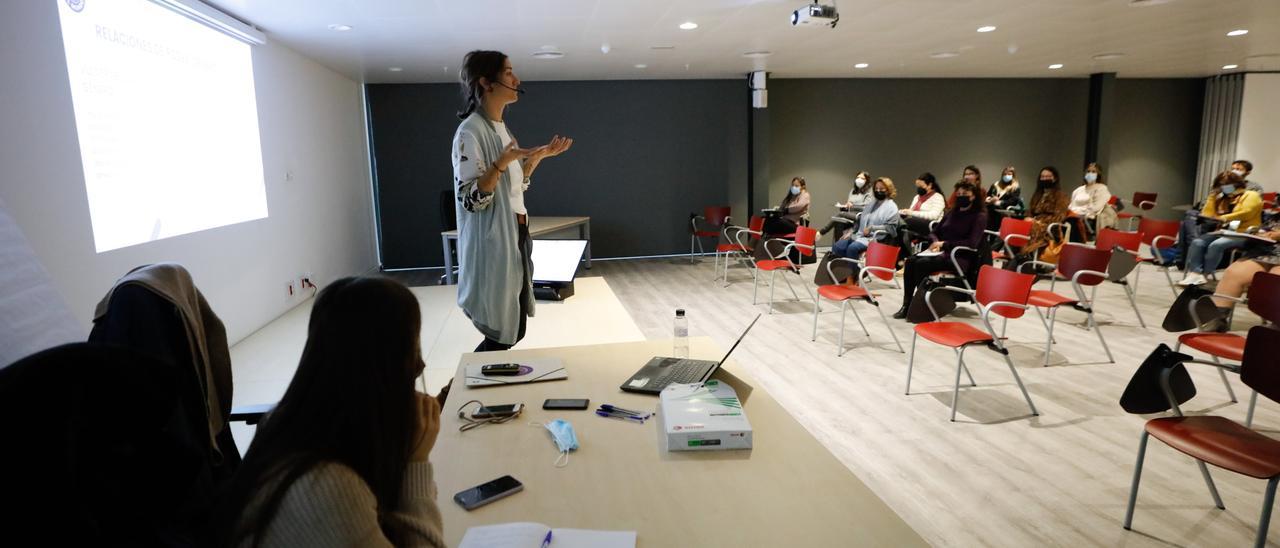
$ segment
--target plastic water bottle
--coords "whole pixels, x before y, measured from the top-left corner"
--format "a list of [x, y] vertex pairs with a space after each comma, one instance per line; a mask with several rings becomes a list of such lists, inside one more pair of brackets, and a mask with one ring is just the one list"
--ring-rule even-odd
[[674, 325], [674, 340], [673, 357], [682, 358], [687, 358], [689, 355], [689, 341], [688, 337], [689, 333], [688, 320], [683, 309], [677, 309], [675, 314]]

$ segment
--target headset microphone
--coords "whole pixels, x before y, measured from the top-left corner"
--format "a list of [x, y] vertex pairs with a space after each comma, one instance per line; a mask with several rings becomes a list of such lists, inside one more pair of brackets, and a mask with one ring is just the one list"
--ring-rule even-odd
[[526, 90], [522, 88], [518, 88], [507, 85], [505, 83], [498, 81], [497, 84], [508, 89], [515, 91], [517, 94], [522, 95], [526, 93]]

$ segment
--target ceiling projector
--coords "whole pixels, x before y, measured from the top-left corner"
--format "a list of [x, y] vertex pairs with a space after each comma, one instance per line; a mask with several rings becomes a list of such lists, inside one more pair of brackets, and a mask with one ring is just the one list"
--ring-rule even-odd
[[791, 16], [791, 22], [793, 26], [824, 26], [834, 28], [840, 19], [835, 5], [819, 5], [816, 0], [813, 4], [808, 5], [794, 11]]

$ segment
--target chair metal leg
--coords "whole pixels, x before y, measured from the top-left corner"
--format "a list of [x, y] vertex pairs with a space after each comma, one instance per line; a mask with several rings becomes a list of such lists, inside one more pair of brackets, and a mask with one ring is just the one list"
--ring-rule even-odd
[[794, 287], [790, 284], [789, 279], [784, 272], [783, 279], [788, 288], [793, 295], [795, 302], [800, 300], [797, 293], [794, 291]]
[[1140, 438], [1137, 458], [1135, 466], [1127, 508], [1123, 524], [1124, 529], [1130, 530], [1135, 507], [1137, 494], [1140, 481], [1149, 434], [1144, 430]]
[[1258, 529], [1256, 534], [1254, 546], [1257, 548], [1261, 548], [1265, 546], [1269, 527], [1269, 523], [1278, 483], [1280, 483], [1280, 476], [1271, 478], [1268, 482], [1264, 497]]
[[[866, 337], [870, 338], [870, 334], [865, 325], [861, 319], [856, 309], [850, 304], [849, 308], [851, 309], [855, 317], [863, 331]], [[851, 301], [845, 301], [847, 303]]]
[[908, 357], [908, 369], [907, 374], [905, 394], [909, 395], [910, 384], [914, 359], [914, 355], [918, 338], [918, 333], [913, 330], [913, 335], [911, 345], [911, 350]]
[[837, 356], [841, 357], [844, 351], [843, 338], [845, 331], [845, 321], [847, 308], [847, 301], [841, 301], [841, 315], [840, 330], [838, 338]]
[[1009, 368], [1016, 382], [1028, 404], [1033, 415], [1038, 416], [1039, 414], [1028, 392], [1020, 378], [1011, 360], [1007, 354], [1002, 353], [1002, 356]]
[[816, 341], [816, 336], [818, 321], [818, 317], [819, 311], [817, 298], [813, 303], [815, 304], [813, 314], [813, 328], [812, 332], [811, 341]]
[[755, 276], [753, 279], [753, 300], [751, 304], [756, 305], [758, 301], [757, 297], [758, 295], [758, 288], [759, 276]]
[[1196, 461], [1216, 506], [1219, 509], [1226, 509], [1221, 499], [1205, 463], [1205, 462], [1197, 459]]
[[696, 240], [696, 236], [691, 234], [689, 258], [690, 264], [695, 264], [694, 255], [694, 243]]
[[895, 332], [885, 316], [883, 309], [877, 302], [872, 306], [875, 306], [877, 311], [881, 317], [882, 321], [892, 337], [900, 353], [905, 353], [905, 352]]
[[1135, 298], [1136, 289], [1132, 292], [1128, 286], [1129, 285], [1122, 285], [1130, 303], [1137, 317], [1141, 327], [1146, 328], [1145, 322], [1137, 306]]
[[1093, 327], [1108, 358], [1109, 363], [1115, 363], [1115, 361], [1104, 338], [1100, 328], [1097, 323], [1091, 308], [1088, 314], [1088, 322]]
[[776, 269], [770, 271], [769, 284], [770, 289], [769, 298], [769, 306], [768, 313], [772, 315], [773, 309], [774, 294], [775, 284], [775, 275], [777, 271]]
[[1246, 427], [1251, 427], [1252, 422], [1256, 405], [1257, 397], [1257, 392], [1253, 390], [1250, 397], [1250, 401], [1246, 419], [1245, 424]]
[[962, 354], [960, 360], [963, 370], [968, 378], [970, 387], [975, 387], [977, 386], [976, 382], [971, 374], [970, 370], [964, 362]]
[[1178, 294], [1172, 278], [1169, 273], [1169, 268], [1161, 268], [1166, 278], [1168, 286], [1173, 294], [1176, 300]]
[[1050, 338], [1050, 342], [1056, 343], [1056, 339], [1052, 339], [1052, 331], [1045, 317], [1041, 312], [1039, 308], [1032, 306], [1031, 309], [1035, 311], [1038, 317], [1049, 334]]
[[[1233, 389], [1226, 374], [1225, 370], [1221, 368], [1217, 368], [1232, 403], [1237, 403], [1238, 401]], [[1213, 361], [1216, 363], [1220, 363], [1219, 357], [1213, 355]]]
[[1049, 319], [1045, 324], [1047, 331], [1047, 338], [1042, 367], [1046, 367], [1049, 365], [1052, 343], [1054, 342], [1053, 335], [1053, 331], [1055, 324], [1057, 307], [1054, 307], [1049, 310]]
[[958, 391], [961, 372], [964, 368], [963, 363], [963, 355], [964, 347], [962, 347], [956, 351], [958, 356], [957, 366], [953, 388], [951, 407], [950, 421], [954, 423], [957, 410], [958, 396]]
[[1142, 263], [1138, 263], [1134, 268], [1133, 277], [1133, 290], [1135, 295], [1137, 294], [1139, 282], [1140, 282], [1140, 275], [1142, 268]]
[[1008, 322], [1008, 317], [1003, 317], [1002, 326], [1000, 336], [1002, 339], [1006, 338], [1006, 333]]

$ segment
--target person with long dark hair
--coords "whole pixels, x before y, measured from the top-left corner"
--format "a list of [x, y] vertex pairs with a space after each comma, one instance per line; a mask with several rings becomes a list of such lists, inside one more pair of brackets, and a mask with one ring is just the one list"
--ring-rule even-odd
[[861, 170], [856, 176], [846, 202], [834, 204], [838, 211], [831, 221], [818, 232], [823, 236], [837, 226], [836, 217], [845, 219], [856, 224], [858, 214], [867, 206], [875, 202], [872, 191], [872, 186], [869, 173]]
[[434, 500], [436, 492], [429, 455], [439, 430], [439, 406], [434, 398], [415, 392], [414, 381], [425, 368], [420, 349], [420, 311], [416, 297], [402, 284], [386, 278], [358, 277], [336, 280], [318, 294], [311, 313], [307, 341], [292, 381], [275, 409], [260, 423], [250, 448], [219, 505], [213, 524], [217, 546], [316, 546], [389, 545], [444, 546], [441, 514]]
[[792, 179], [791, 184], [779, 207], [779, 216], [769, 218], [764, 225], [764, 233], [772, 235], [790, 234], [794, 232], [808, 214], [811, 200], [805, 179], [798, 176]]
[[[963, 179], [955, 185], [955, 205], [945, 213], [940, 223], [936, 225], [929, 235], [930, 244], [924, 253], [911, 256], [905, 260], [903, 274], [903, 305], [893, 316], [898, 319], [905, 318], [917, 287], [928, 276], [939, 271], [949, 271], [954, 269], [950, 254], [955, 247], [967, 247], [978, 249], [986, 225], [984, 205], [978, 202], [978, 187], [972, 182]], [[957, 254], [957, 260], [963, 270], [962, 275], [968, 272], [974, 258], [971, 254]]]
[[1000, 223], [1005, 216], [1005, 212], [1009, 212], [1015, 215], [1019, 215], [1024, 207], [1020, 192], [1020, 187], [1015, 167], [1011, 165], [1004, 168], [1001, 178], [991, 186], [986, 198], [988, 230], [998, 231]]
[[1051, 233], [1050, 226], [1061, 222], [1066, 218], [1070, 199], [1061, 189], [1059, 170], [1052, 166], [1045, 166], [1039, 173], [1036, 190], [1031, 199], [1026, 215], [1033, 223], [1028, 243], [1021, 250], [1020, 255], [1027, 257], [1065, 235], [1058, 233]]
[[463, 95], [466, 102], [452, 145], [458, 235], [458, 304], [485, 338], [474, 351], [508, 350], [524, 337], [528, 317], [533, 316], [531, 245], [524, 194], [529, 189], [532, 175], [541, 161], [567, 151], [573, 140], [555, 135], [547, 145], [522, 149], [504, 122], [505, 107], [517, 101], [523, 91], [507, 56], [499, 51], [477, 51], [466, 54], [460, 74]]

